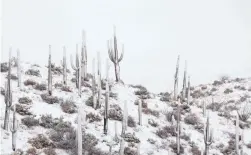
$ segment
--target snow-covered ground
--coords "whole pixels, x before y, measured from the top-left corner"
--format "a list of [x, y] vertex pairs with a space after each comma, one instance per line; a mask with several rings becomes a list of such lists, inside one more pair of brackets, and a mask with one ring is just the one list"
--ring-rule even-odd
[[[228, 142], [231, 138], [229, 133], [235, 134], [235, 127], [234, 123], [236, 110], [230, 110], [229, 113], [232, 117], [228, 119], [219, 115], [220, 111], [224, 111], [225, 107], [232, 105], [241, 108], [247, 103], [251, 106], [249, 99], [251, 95], [251, 79], [245, 79], [240, 81], [229, 80], [218, 86], [207, 84], [192, 87], [191, 94], [194, 95], [196, 91], [206, 95], [201, 95], [197, 98], [191, 98], [190, 110], [182, 114], [181, 131], [181, 135], [186, 135], [190, 137], [190, 140], [181, 139], [181, 144], [184, 149], [184, 154], [188, 155], [197, 154], [191, 152], [192, 147], [197, 146], [199, 150], [204, 149], [204, 138], [203, 133], [190, 124], [185, 123], [184, 118], [193, 112], [198, 118], [202, 125], [207, 120], [203, 116], [202, 107], [203, 100], [207, 105], [211, 104], [213, 95], [214, 101], [222, 105], [221, 108], [214, 111], [208, 110], [210, 117], [210, 128], [214, 129], [213, 135], [214, 139], [210, 149], [210, 154], [222, 155], [221, 151], [228, 147]], [[127, 103], [128, 111], [128, 115], [133, 117], [136, 123], [136, 127], [128, 127], [126, 133], [133, 133], [140, 141], [140, 155], [166, 155], [174, 150], [169, 145], [176, 142], [176, 137], [169, 135], [165, 138], [161, 138], [155, 133], [164, 126], [171, 126], [172, 122], [166, 120], [165, 114], [173, 110], [172, 102], [160, 101], [161, 95], [150, 93], [150, 98], [143, 101], [147, 103], [148, 108], [159, 112], [159, 115], [154, 115], [142, 113], [142, 126], [138, 126], [138, 106], [134, 103], [140, 97], [134, 93], [139, 88], [134, 88], [126, 84], [118, 84], [114, 83], [112, 87], [112, 92], [118, 94], [117, 99], [110, 97], [109, 105], [116, 104], [120, 106], [123, 112], [125, 100]], [[31, 113], [38, 119], [43, 115], [47, 114], [51, 114], [53, 118], [58, 118], [63, 117], [65, 121], [70, 121], [75, 128], [77, 113], [70, 114], [63, 112], [59, 103], [51, 104], [46, 103], [41, 99], [40, 94], [46, 93], [46, 90], [42, 91], [36, 90], [31, 86], [24, 86], [23, 84], [21, 89], [17, 87], [17, 81], [12, 79], [13, 100], [13, 104], [20, 104], [18, 100], [22, 97], [29, 97], [33, 102], [28, 106]], [[71, 80], [74, 76], [72, 71], [68, 75], [68, 85], [72, 90], [72, 92], [65, 92], [58, 88], [53, 87], [53, 95], [64, 100], [71, 98], [75, 103], [79, 107], [84, 105], [84, 109], [88, 115], [90, 112], [98, 114], [102, 117], [101, 112], [104, 108], [103, 103], [100, 109], [96, 110], [89, 106], [85, 106], [86, 100], [92, 95], [91, 88], [86, 87], [82, 87], [82, 96], [79, 98], [75, 84]], [[94, 135], [98, 140], [97, 147], [104, 151], [108, 152], [109, 150], [107, 143], [113, 139], [115, 132], [115, 120], [109, 120], [107, 136], [103, 134], [103, 117], [100, 121], [88, 123], [85, 131]], [[49, 130], [40, 126], [28, 127], [21, 123], [21, 118], [27, 117], [16, 114], [20, 124], [18, 129], [17, 138], [17, 148], [25, 151], [32, 147], [28, 140], [37, 136], [37, 134], [43, 134], [48, 136]], [[32, 79], [39, 83], [47, 83], [47, 68], [43, 66], [38, 67], [28, 63], [22, 63], [22, 83], [28, 79]], [[9, 154], [13, 153], [12, 148], [12, 141], [11, 132], [3, 130], [1, 126], [1, 154]], [[251, 155], [251, 146], [247, 146], [251, 144], [251, 128], [247, 126], [244, 130], [244, 151], [247, 155]], [[0, 122], [3, 126], [5, 109], [4, 96], [0, 95], [0, 103], [1, 113]], [[30, 68], [40, 70], [41, 77], [26, 75], [25, 72]], [[53, 85], [56, 83], [62, 83], [63, 75], [53, 75]], [[1, 72], [1, 87], [4, 87], [4, 83], [6, 79], [7, 72]], [[56, 149], [57, 154], [61, 155], [68, 154], [66, 150]], [[119, 135], [121, 132], [121, 121], [116, 121]], [[113, 152], [119, 151], [119, 143], [112, 148]], [[156, 127], [150, 125], [148, 120], [153, 120], [157, 123]], [[227, 88], [231, 89], [234, 91], [228, 94], [224, 93]], [[16, 67], [14, 67], [11, 72], [16, 75]], [[250, 117], [246, 124], [251, 126]], [[43, 150], [38, 148], [38, 153], [42, 154]], [[245, 100], [239, 100], [244, 97], [248, 98]], [[10, 123], [12, 119], [12, 111], [10, 117]], [[126, 142], [126, 146], [133, 145]], [[243, 87], [246, 89], [237, 89]], [[104, 95], [101, 100], [104, 101]], [[150, 143], [151, 140], [156, 142]], [[88, 82], [91, 84], [91, 80]]]

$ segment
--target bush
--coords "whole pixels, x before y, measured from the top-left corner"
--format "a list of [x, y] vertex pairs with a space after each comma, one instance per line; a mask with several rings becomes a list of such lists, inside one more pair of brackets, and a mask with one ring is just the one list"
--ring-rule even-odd
[[186, 141], [190, 141], [190, 136], [185, 134], [185, 133], [181, 135], [180, 138], [186, 140]]
[[47, 88], [46, 84], [36, 84], [35, 87], [36, 90], [43, 91], [47, 89]]
[[146, 99], [150, 98], [150, 95], [148, 91], [144, 86], [140, 85], [136, 85], [132, 86], [131, 84], [131, 87], [139, 89], [133, 93], [136, 93], [134, 94], [140, 96], [141, 99]]
[[159, 117], [159, 111], [147, 108], [144, 108], [143, 107], [142, 112], [146, 114], [150, 114], [156, 117]]
[[213, 92], [217, 91], [217, 88], [214, 87], [209, 91]]
[[38, 134], [37, 137], [33, 138], [28, 140], [28, 144], [29, 143], [34, 147], [37, 149], [40, 149], [48, 147], [54, 147], [54, 144], [49, 141], [49, 139], [45, 138], [47, 137], [42, 134]]
[[197, 146], [193, 146], [190, 151], [192, 151], [190, 152], [194, 155], [201, 155], [201, 152]]
[[[53, 74], [60, 75], [63, 73], [63, 69], [61, 67], [54, 65], [56, 64], [51, 64], [51, 70]], [[47, 68], [48, 68], [48, 67], [47, 66]]]
[[210, 109], [213, 111], [217, 111], [220, 110], [223, 104], [221, 103], [214, 102], [212, 103], [206, 106], [208, 107], [205, 108]]
[[162, 128], [157, 130], [156, 133], [160, 138], [165, 139], [169, 137], [170, 136], [176, 136], [176, 130], [175, 132], [176, 128], [175, 126], [165, 126], [163, 127]]
[[18, 102], [21, 104], [28, 104], [32, 103], [32, 100], [28, 97], [23, 97], [19, 98]]
[[127, 123], [129, 127], [136, 127], [136, 123], [133, 117], [132, 116], [128, 116], [128, 118]]
[[41, 77], [40, 71], [38, 70], [32, 69], [30, 69], [26, 71], [25, 74], [28, 75], [34, 76]]
[[237, 111], [240, 119], [241, 121], [245, 122], [250, 118], [251, 114], [251, 107], [248, 102], [241, 110]]
[[76, 112], [77, 111], [76, 106], [73, 100], [69, 99], [65, 101], [60, 104], [61, 108], [63, 112], [71, 114]]
[[110, 105], [110, 107], [108, 113], [108, 118], [112, 120], [115, 120], [122, 121], [123, 117], [122, 111], [119, 105], [115, 104], [114, 104]]
[[157, 122], [156, 121], [152, 119], [148, 119], [148, 124], [152, 126], [152, 127], [156, 127], [159, 126]]
[[27, 155], [37, 155], [37, 151], [36, 148], [32, 147], [33, 148], [29, 148], [26, 152]]
[[[176, 143], [172, 143], [169, 145], [170, 149], [171, 147], [176, 154], [177, 152], [177, 144]], [[182, 145], [180, 145], [180, 153], [183, 154], [184, 153], [184, 149]]]
[[160, 101], [167, 102], [171, 101], [171, 97], [170, 93], [166, 92], [164, 93], [160, 93], [161, 96]]
[[89, 120], [90, 123], [94, 122], [98, 122], [102, 120], [100, 115], [92, 113], [88, 113], [86, 116], [87, 120]]
[[63, 85], [62, 83], [58, 83], [58, 82], [54, 84], [55, 89], [56, 88], [60, 88], [64, 86]]
[[117, 99], [118, 95], [117, 93], [110, 92], [109, 97]]
[[140, 101], [142, 104], [142, 108], [148, 108], [148, 106], [147, 101], [146, 103], [144, 99], [139, 99], [141, 100], [135, 100], [134, 104], [137, 105], [138, 105]]
[[232, 89], [226, 88], [224, 92], [226, 94], [232, 93], [234, 91]]
[[216, 79], [213, 83], [213, 86], [219, 86], [223, 84], [223, 82], [221, 81], [217, 81]]
[[39, 121], [32, 116], [28, 116], [23, 118], [22, 117], [21, 122], [28, 127], [37, 126], [39, 125]]
[[[21, 115], [31, 115], [33, 114], [29, 111], [29, 107], [23, 106], [25, 105], [16, 104], [16, 112]], [[13, 106], [11, 109], [13, 110]]]
[[126, 133], [124, 136], [124, 140], [129, 143], [140, 143], [140, 140], [134, 135], [136, 134]]
[[28, 79], [25, 81], [24, 82], [25, 87], [26, 86], [30, 85], [33, 86], [37, 84], [34, 80]]
[[68, 86], [64, 86], [60, 88], [62, 89], [60, 90], [67, 92], [72, 92], [71, 88]]
[[200, 90], [193, 90], [195, 91], [191, 92], [191, 95], [192, 97], [197, 99], [201, 97], [205, 97], [205, 94]]
[[235, 152], [235, 140], [232, 139], [228, 141], [228, 146], [221, 151], [222, 154], [226, 155], [233, 154], [231, 153]]
[[59, 98], [55, 96], [50, 96], [49, 94], [45, 93], [46, 94], [41, 94], [41, 97], [43, 101], [49, 104], [59, 103]]
[[124, 150], [124, 155], [138, 155], [137, 150], [130, 147], [125, 147]]
[[55, 122], [54, 121], [51, 115], [42, 115], [39, 122], [39, 125], [45, 128], [52, 128], [53, 127]]
[[45, 155], [57, 155], [57, 154], [54, 148], [50, 147], [49, 148], [45, 148], [43, 151]]
[[[18, 80], [18, 77], [16, 75], [12, 74], [10, 76], [11, 81], [12, 80]], [[7, 75], [6, 78], [9, 78], [9, 75]]]
[[86, 100], [85, 104], [88, 106], [93, 107], [93, 96], [91, 96]]
[[184, 119], [184, 122], [187, 124], [194, 125], [198, 124], [200, 121], [196, 114], [191, 114], [187, 115]]
[[7, 62], [3, 63], [1, 63], [1, 72], [7, 72], [9, 68]]
[[63, 121], [63, 118], [59, 118], [61, 119], [55, 119], [55, 125], [53, 127], [54, 130], [58, 132], [70, 132], [72, 129], [73, 131], [73, 129], [70, 122]]

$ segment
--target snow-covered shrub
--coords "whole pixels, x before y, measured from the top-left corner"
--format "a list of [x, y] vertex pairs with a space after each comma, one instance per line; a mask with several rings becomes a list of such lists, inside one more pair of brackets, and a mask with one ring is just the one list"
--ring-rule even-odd
[[[51, 64], [51, 70], [53, 74], [60, 75], [64, 72], [63, 71], [62, 67], [56, 66], [55, 64]], [[48, 68], [48, 67], [47, 66], [47, 68]]]
[[206, 93], [204, 93], [200, 90], [196, 90], [192, 91], [190, 95], [194, 98], [198, 99], [198, 98], [207, 96], [204, 94]]
[[[12, 80], [18, 80], [18, 77], [16, 75], [12, 74], [10, 76], [11, 81]], [[9, 78], [9, 75], [7, 75], [6, 78]]]
[[1, 72], [7, 72], [9, 68], [7, 63], [5, 62], [6, 63], [1, 63]]
[[37, 84], [34, 80], [28, 79], [25, 81], [24, 82], [25, 87], [26, 86], [30, 85], [33, 86]]
[[23, 118], [22, 117], [21, 122], [28, 127], [37, 126], [39, 125], [39, 120], [34, 118], [33, 116], [27, 116]]
[[212, 110], [212, 111], [216, 111], [220, 110], [223, 105], [222, 103], [214, 102], [212, 103], [206, 106], [208, 107], [205, 108]]
[[193, 155], [201, 155], [201, 152], [197, 146], [192, 146], [191, 150], [190, 150]]
[[36, 90], [43, 91], [47, 89], [47, 88], [46, 84], [42, 83], [43, 84], [36, 84], [35, 87]]
[[224, 91], [225, 94], [228, 94], [233, 92], [233, 90], [229, 88], [226, 88]]
[[90, 150], [98, 144], [98, 140], [94, 135], [87, 133], [88, 134], [84, 134], [83, 139], [83, 148], [85, 151], [89, 151]]
[[118, 95], [117, 93], [110, 92], [109, 97], [116, 99], [117, 99]]
[[148, 138], [147, 141], [148, 142], [151, 144], [155, 144], [156, 142], [157, 141], [151, 138]]
[[59, 119], [54, 119], [55, 122], [53, 128], [55, 131], [59, 132], [63, 131], [61, 132], [67, 132], [72, 130], [74, 128], [70, 125], [72, 124], [69, 122], [64, 121], [62, 117]]
[[166, 92], [164, 93], [160, 93], [161, 97], [160, 96], [160, 101], [167, 102], [169, 102], [171, 100], [171, 96], [170, 93]]
[[[29, 107], [28, 107], [24, 105], [16, 104], [16, 112], [21, 115], [31, 115], [33, 114], [29, 111]], [[13, 110], [13, 106], [11, 109]]]
[[94, 122], [98, 122], [102, 120], [100, 115], [92, 113], [88, 113], [86, 116], [86, 119], [89, 120], [90, 123]]
[[71, 114], [76, 112], [78, 110], [76, 109], [77, 107], [72, 99], [68, 99], [64, 101], [60, 104], [60, 105], [63, 112]]
[[72, 92], [71, 88], [68, 86], [63, 86], [62, 85], [61, 90], [67, 92]]
[[156, 127], [159, 126], [157, 122], [156, 121], [152, 119], [148, 119], [148, 124], [152, 126], [152, 127]]
[[140, 143], [140, 142], [139, 138], [136, 137], [134, 133], [133, 134], [131, 133], [127, 133], [124, 135], [124, 139], [126, 142], [133, 143]]
[[206, 90], [207, 89], [207, 85], [202, 85], [201, 88], [201, 90]]
[[29, 148], [27, 151], [26, 149], [26, 154], [29, 155], [37, 155], [37, 151], [36, 148], [33, 147]]
[[93, 96], [91, 96], [86, 100], [85, 104], [88, 106], [93, 107]]
[[56, 147], [62, 149], [68, 150], [70, 149], [74, 149], [76, 146], [76, 131], [72, 128], [70, 128], [72, 129], [67, 132], [61, 132], [63, 131], [59, 132], [64, 134], [61, 135], [63, 136], [61, 140], [60, 141], [56, 141]]
[[143, 108], [142, 111], [144, 114], [150, 114], [156, 117], [159, 117], [159, 111], [153, 109], [147, 108]]
[[242, 90], [245, 91], [247, 89], [243, 86], [237, 85], [233, 87], [235, 88], [234, 89]]
[[190, 141], [190, 136], [184, 133], [182, 133], [180, 137], [182, 139], [187, 140], [185, 141]]
[[136, 127], [136, 123], [133, 117], [132, 116], [128, 116], [128, 118], [127, 123], [129, 127]]
[[64, 86], [63, 85], [62, 83], [58, 83], [58, 82], [54, 84], [55, 89], [56, 88], [60, 88]]
[[[174, 142], [173, 142], [168, 146], [173, 149], [174, 153], [177, 153], [177, 144]], [[184, 153], [184, 149], [182, 145], [180, 145], [180, 153], [183, 154]]]
[[218, 90], [218, 89], [214, 87], [209, 91], [214, 92]]
[[45, 155], [57, 155], [57, 154], [54, 148], [50, 147], [47, 148], [46, 147], [43, 151]]
[[221, 81], [215, 80], [212, 85], [215, 86], [219, 86], [223, 84], [223, 82]]
[[238, 114], [241, 121], [245, 122], [250, 118], [251, 114], [251, 105], [248, 105], [251, 103], [246, 103], [244, 107], [241, 108], [243, 109], [238, 110]]
[[41, 75], [39, 70], [32, 69], [28, 69], [25, 73], [27, 75], [35, 76], [40, 77], [41, 77]]
[[139, 89], [134, 92], [136, 96], [137, 95], [140, 97], [138, 98], [145, 99], [149, 99], [150, 97], [150, 95], [148, 91], [144, 86], [140, 85], [130, 85], [131, 87]]
[[108, 112], [108, 118], [112, 120], [115, 120], [122, 121], [123, 117], [122, 110], [119, 105], [115, 104], [111, 104]]
[[177, 127], [173, 126], [165, 126], [161, 128], [160, 128], [156, 131], [156, 135], [163, 139], [165, 139], [169, 137], [170, 136], [176, 136], [176, 133], [175, 128]]
[[54, 144], [50, 142], [50, 141], [46, 136], [42, 134], [38, 134], [37, 136], [33, 138], [28, 140], [28, 144], [29, 143], [34, 147], [37, 149], [40, 149], [50, 147], [54, 147]]
[[45, 93], [40, 95], [43, 101], [49, 104], [59, 103], [59, 98], [55, 96], [50, 96], [49, 94]]
[[23, 97], [19, 98], [18, 102], [21, 104], [31, 104], [32, 102], [32, 100], [28, 97]]
[[54, 121], [52, 117], [53, 116], [46, 114], [48, 115], [42, 115], [39, 121], [39, 125], [45, 128], [52, 128], [54, 125]]
[[231, 154], [235, 152], [235, 140], [234, 139], [230, 139], [228, 142], [228, 146], [222, 149], [221, 152], [222, 154], [227, 155]]
[[186, 124], [195, 125], [199, 123], [200, 121], [197, 115], [193, 113], [188, 115], [184, 118], [184, 121]]
[[245, 96], [241, 96], [239, 102], [243, 102], [247, 101], [248, 97], [249, 98], [251, 97], [247, 94], [243, 95]]
[[139, 155], [137, 153], [137, 149], [129, 147], [125, 147], [124, 150], [124, 155]]
[[93, 86], [90, 84], [86, 81], [85, 82], [82, 78], [81, 86], [82, 86], [90, 88]]

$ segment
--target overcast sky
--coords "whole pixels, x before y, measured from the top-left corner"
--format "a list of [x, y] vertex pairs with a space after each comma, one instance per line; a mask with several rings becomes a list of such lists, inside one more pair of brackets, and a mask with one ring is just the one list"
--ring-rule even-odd
[[[9, 47], [12, 46], [13, 50], [19, 48], [21, 52], [21, 58], [26, 61], [35, 62], [39, 64], [46, 64], [48, 55], [48, 45], [52, 44], [52, 58], [54, 62], [58, 63], [62, 57], [62, 46], [66, 46], [68, 55], [75, 53], [75, 49], [76, 43], [81, 43], [81, 30], [85, 29], [87, 37], [88, 59], [88, 65], [89, 73], [91, 70], [92, 58], [96, 56], [97, 51], [101, 52], [103, 64], [108, 56], [107, 51], [107, 41], [113, 34], [113, 25], [116, 25], [117, 36], [120, 44], [123, 43], [125, 48], [124, 58], [121, 63], [121, 76], [124, 83], [142, 84], [152, 91], [156, 92], [172, 90], [177, 56], [180, 54], [180, 84], [181, 84], [185, 59], [188, 64], [188, 72], [191, 77], [191, 84], [196, 85], [202, 83], [207, 83], [224, 75], [244, 77], [251, 75], [251, 0], [212, 0], [208, 1], [196, 0], [182, 0], [178, 1], [170, 0], [112, 0], [88, 1], [80, 0], [4, 0], [3, 5], [3, 45], [2, 60], [6, 60]], [[113, 70], [110, 75], [114, 77]], [[102, 69], [106, 69], [104, 65]]]

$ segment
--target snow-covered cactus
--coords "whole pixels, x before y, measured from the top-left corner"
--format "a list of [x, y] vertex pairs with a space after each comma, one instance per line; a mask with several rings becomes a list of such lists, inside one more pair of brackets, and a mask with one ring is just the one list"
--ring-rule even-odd
[[78, 93], [80, 97], [81, 95], [81, 81], [82, 83], [81, 79], [82, 81], [81, 76], [81, 67], [79, 63], [80, 63], [80, 59], [78, 53], [78, 45], [76, 45], [76, 63], [75, 61], [76, 66], [74, 66], [72, 58], [72, 55], [71, 58], [71, 65], [73, 70], [75, 70], [76, 74], [76, 86], [78, 89]]
[[80, 108], [78, 109], [77, 124], [77, 133], [76, 131], [77, 137], [76, 135], [77, 141], [77, 149], [78, 155], [82, 155], [82, 138], [83, 134], [82, 136], [83, 131], [82, 129], [86, 122], [85, 119], [86, 121], [86, 114], [83, 109], [84, 108]]
[[127, 108], [127, 101], [125, 101], [124, 104], [123, 116], [122, 125], [122, 130], [121, 137], [123, 137], [124, 136], [127, 129], [127, 121], [128, 117]]
[[139, 141], [137, 148], [137, 155], [140, 155], [140, 143]]
[[205, 149], [205, 153], [203, 154], [208, 155], [209, 155], [209, 146], [212, 144], [213, 140], [213, 131], [214, 130], [210, 129], [209, 119], [209, 115], [208, 113], [207, 119], [204, 130], [204, 137]]
[[13, 108], [13, 121], [10, 126], [10, 130], [12, 133], [12, 148], [14, 152], [16, 149], [16, 145], [17, 131], [19, 125], [17, 120], [16, 117], [16, 106], [14, 103]]
[[96, 71], [95, 62], [95, 58], [93, 58], [92, 65], [92, 71], [93, 69], [92, 73], [93, 71], [92, 80], [92, 90], [93, 104], [93, 108], [96, 109], [97, 105], [97, 95], [96, 80]]
[[178, 84], [178, 79], [179, 65], [180, 56], [179, 55], [177, 59], [176, 70], [174, 78], [174, 96], [173, 98], [176, 102], [177, 98], [177, 94]]
[[21, 69], [20, 56], [20, 52], [18, 48], [17, 53], [17, 71], [18, 83], [18, 87], [22, 88], [21, 87]]
[[187, 61], [185, 61], [185, 66], [184, 73], [183, 82], [182, 95], [182, 100], [185, 101], [186, 95], [186, 90], [187, 76]]
[[86, 41], [86, 37], [85, 32], [83, 29], [82, 40], [82, 44], [81, 59], [81, 70], [82, 74], [81, 75], [82, 79], [86, 80], [87, 78], [87, 54]]
[[98, 87], [97, 85], [97, 107], [96, 108], [100, 107], [101, 105], [101, 95], [102, 97], [101, 90], [101, 63], [100, 52], [97, 52], [97, 56], [98, 62], [97, 61], [98, 66], [97, 75], [97, 81], [98, 79], [97, 83]]
[[180, 98], [178, 98], [177, 105], [177, 118], [176, 131], [175, 129], [176, 133], [176, 139], [177, 151], [177, 155], [181, 154], [180, 153], [180, 136], [181, 132], [180, 117]]
[[139, 121], [139, 125], [142, 125], [142, 102], [141, 99], [138, 103], [138, 113]]
[[[242, 141], [240, 145], [239, 142], [239, 135], [240, 137], [239, 128], [239, 116], [237, 113], [236, 118], [236, 124], [235, 128], [236, 126], [235, 135], [235, 147], [236, 155], [243, 155], [243, 142], [244, 144], [243, 135], [244, 134], [242, 131], [241, 141]], [[239, 150], [239, 146], [241, 146], [241, 150]]]
[[66, 85], [67, 85], [67, 69], [66, 54], [66, 49], [64, 45], [63, 50], [63, 61], [61, 61], [61, 64], [63, 68], [63, 84]]
[[188, 83], [187, 94], [186, 92], [187, 96], [187, 104], [191, 103], [190, 102], [190, 76], [188, 76]]
[[[116, 82], [119, 82], [121, 80], [120, 77], [120, 67], [119, 65], [120, 63], [123, 58], [124, 52], [124, 48], [123, 44], [122, 47], [121, 55], [119, 56], [117, 44], [117, 40], [115, 28], [114, 26], [114, 34], [113, 41], [112, 40], [110, 41], [108, 41], [108, 52], [110, 60], [113, 62], [115, 70], [115, 74]], [[113, 44], [112, 46], [112, 41], [113, 43]]]
[[107, 134], [108, 128], [108, 115], [109, 99], [109, 63], [107, 59], [106, 70], [106, 85], [105, 100], [105, 106], [104, 121], [104, 133]]
[[10, 47], [9, 56], [9, 60], [8, 64], [9, 62], [8, 75], [7, 82], [5, 84], [5, 96], [4, 96], [6, 107], [5, 111], [4, 126], [4, 128], [3, 126], [4, 130], [8, 130], [9, 118], [10, 113], [10, 109], [12, 105], [12, 96], [11, 81], [11, 49]]
[[119, 155], [124, 155], [125, 142], [123, 138], [121, 138], [120, 142]]
[[48, 94], [51, 95], [52, 95], [52, 75], [51, 66], [52, 68], [51, 63], [51, 45], [49, 45], [49, 52], [48, 67]]
[[206, 104], [204, 100], [203, 103], [203, 116], [206, 117]]

